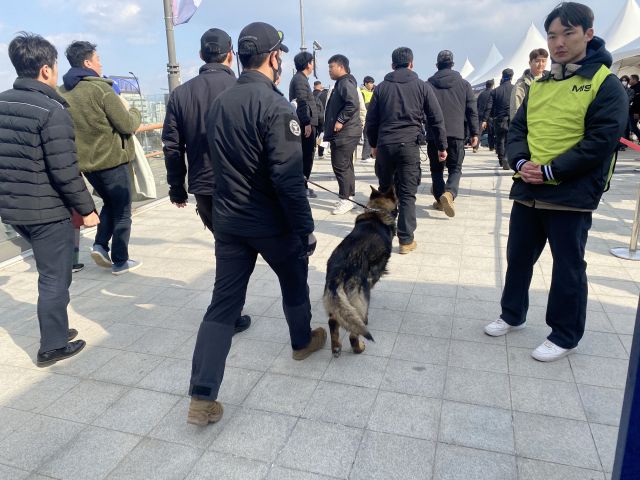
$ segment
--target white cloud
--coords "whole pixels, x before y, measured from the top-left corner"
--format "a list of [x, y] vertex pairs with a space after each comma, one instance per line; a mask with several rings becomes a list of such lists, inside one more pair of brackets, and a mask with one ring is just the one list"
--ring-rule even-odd
[[11, 88], [16, 77], [15, 69], [11, 63], [8, 54], [8, 44], [0, 43], [0, 92], [7, 90]]
[[141, 6], [134, 2], [118, 0], [108, 2], [102, 1], [92, 1], [79, 3], [78, 8], [78, 12], [87, 26], [100, 31], [107, 32], [137, 32], [144, 29], [143, 10]]
[[59, 55], [64, 55], [65, 50], [72, 42], [77, 41], [87, 41], [93, 43], [99, 43], [99, 38], [95, 34], [89, 33], [64, 33], [49, 35], [45, 36], [45, 39], [49, 41], [58, 49]]

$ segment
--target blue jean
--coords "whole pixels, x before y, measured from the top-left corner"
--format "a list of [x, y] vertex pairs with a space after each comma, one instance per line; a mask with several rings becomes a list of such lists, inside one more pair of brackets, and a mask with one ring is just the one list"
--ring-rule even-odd
[[87, 179], [103, 200], [103, 205], [100, 215], [100, 223], [97, 228], [94, 244], [100, 246], [109, 252], [109, 240], [112, 244], [111, 253], [112, 262], [116, 266], [121, 266], [129, 259], [128, 248], [132, 223], [131, 216], [131, 203], [130, 178], [127, 164], [122, 164], [116, 167], [84, 174]]

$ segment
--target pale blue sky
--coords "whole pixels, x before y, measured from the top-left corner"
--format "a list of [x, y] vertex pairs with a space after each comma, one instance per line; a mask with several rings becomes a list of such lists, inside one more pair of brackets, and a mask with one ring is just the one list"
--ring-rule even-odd
[[[414, 51], [416, 70], [424, 80], [434, 73], [436, 54], [443, 49], [453, 50], [459, 69], [468, 55], [474, 66], [478, 67], [494, 42], [504, 57], [510, 54], [532, 21], [544, 35], [542, 25], [544, 16], [557, 4], [557, 0], [305, 0], [306, 43], [309, 48], [315, 38], [323, 47], [319, 60], [320, 81], [329, 82], [326, 61], [332, 54], [341, 53], [350, 58], [353, 73], [360, 83], [365, 75], [372, 75], [378, 83], [390, 69], [392, 49], [407, 45]], [[64, 47], [76, 38], [96, 42], [106, 75], [126, 75], [132, 70], [140, 79], [143, 94], [160, 94], [167, 87], [166, 72], [167, 59], [162, 0], [20, 0], [4, 2], [0, 22], [0, 92], [11, 87], [15, 74], [5, 49], [17, 31], [24, 30], [35, 32], [50, 38], [58, 48], [61, 76], [69, 67], [64, 56]], [[199, 38], [206, 29], [216, 27], [226, 30], [236, 42], [239, 32], [247, 23], [264, 20], [283, 31], [291, 51], [284, 63], [283, 91], [287, 93], [293, 64], [292, 57], [300, 48], [299, 0], [243, 0], [235, 1], [203, 0], [201, 6], [189, 23], [175, 28], [178, 61], [182, 64], [184, 81], [194, 76], [202, 62], [198, 59]], [[587, 0], [596, 15], [596, 34], [604, 32], [622, 7], [626, 0]]]

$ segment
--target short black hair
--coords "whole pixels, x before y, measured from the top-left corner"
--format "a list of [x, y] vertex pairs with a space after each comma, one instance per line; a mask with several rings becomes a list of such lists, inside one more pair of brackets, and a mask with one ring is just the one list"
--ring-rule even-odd
[[556, 18], [560, 18], [561, 24], [566, 27], [582, 27], [584, 33], [589, 29], [593, 28], [594, 18], [594, 13], [588, 6], [575, 2], [562, 2], [554, 8], [550, 14], [546, 18], [544, 24], [545, 31], [548, 33], [551, 24]]
[[314, 86], [322, 85], [322, 82], [318, 80], [314, 82]]
[[18, 76], [35, 79], [38, 78], [41, 68], [46, 65], [52, 68], [56, 62], [58, 53], [54, 45], [39, 35], [22, 31], [10, 43], [8, 47], [8, 54]]
[[494, 81], [492, 80], [487, 80], [485, 84], [485, 88], [488, 89], [490, 89], [494, 87]]
[[392, 54], [392, 62], [395, 68], [407, 68], [413, 61], [413, 53], [411, 49], [407, 47], [401, 47], [394, 50]]
[[632, 74], [631, 77], [632, 79], [633, 77], [636, 81], [640, 81], [640, 76], [636, 74]]
[[301, 71], [306, 69], [309, 63], [313, 61], [313, 55], [308, 52], [301, 52], [294, 56], [294, 64], [297, 71]]
[[260, 67], [267, 61], [269, 57], [271, 52], [266, 52], [266, 53], [255, 55], [238, 55], [241, 63], [244, 69], [253, 70], [251, 69], [256, 69]]
[[539, 48], [531, 51], [529, 56], [530, 62], [536, 60], [540, 57], [547, 58], [549, 57], [549, 54], [547, 50], [543, 48]]
[[85, 60], [90, 60], [92, 57], [97, 45], [86, 41], [73, 41], [67, 48], [65, 52], [66, 57], [72, 67], [82, 68]]
[[202, 51], [201, 50], [203, 59], [206, 63], [222, 63], [227, 59], [229, 52], [217, 54], [218, 53], [213, 53]]
[[438, 62], [437, 65], [438, 70], [448, 69], [452, 68], [453, 64], [453, 62]]
[[363, 84], [372, 83], [376, 82], [375, 81], [373, 77], [369, 76], [365, 76], [363, 82]]
[[328, 61], [328, 64], [335, 63], [339, 66], [343, 66], [345, 70], [346, 74], [351, 72], [349, 66], [349, 61], [347, 57], [341, 54], [335, 54], [337, 55], [333, 55]]
[[626, 80], [628, 83], [630, 79], [629, 76], [625, 75], [624, 75], [619, 78], [619, 79], [621, 82]]

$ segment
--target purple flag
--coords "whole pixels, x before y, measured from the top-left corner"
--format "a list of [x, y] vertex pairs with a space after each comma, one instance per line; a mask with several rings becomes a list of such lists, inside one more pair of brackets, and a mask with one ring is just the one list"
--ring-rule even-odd
[[202, 0], [172, 0], [173, 14], [173, 22], [174, 26], [180, 25], [188, 22], [194, 14], [200, 5]]

